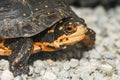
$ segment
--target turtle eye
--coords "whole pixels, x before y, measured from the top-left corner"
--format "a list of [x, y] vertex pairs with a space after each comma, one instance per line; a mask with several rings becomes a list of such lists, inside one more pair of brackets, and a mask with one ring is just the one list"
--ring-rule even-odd
[[75, 32], [76, 30], [76, 25], [71, 22], [68, 23], [64, 25], [64, 29], [65, 33], [70, 34]]

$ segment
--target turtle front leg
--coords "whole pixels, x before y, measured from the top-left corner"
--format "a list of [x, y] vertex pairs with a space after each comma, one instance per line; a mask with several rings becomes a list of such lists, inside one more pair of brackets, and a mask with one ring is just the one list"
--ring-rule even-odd
[[28, 64], [28, 60], [32, 52], [33, 48], [33, 41], [29, 38], [20, 38], [16, 40], [15, 41], [11, 46], [11, 47], [13, 51], [9, 58], [10, 66], [10, 70], [13, 72], [14, 76], [20, 75], [23, 74], [27, 74], [29, 70]]

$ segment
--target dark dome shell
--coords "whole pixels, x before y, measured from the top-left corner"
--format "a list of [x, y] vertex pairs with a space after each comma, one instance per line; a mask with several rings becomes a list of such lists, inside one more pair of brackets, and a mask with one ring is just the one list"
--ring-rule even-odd
[[66, 3], [61, 0], [0, 0], [0, 34], [1, 32], [0, 37], [1, 39], [5, 38], [9, 38], [24, 37], [29, 37], [37, 34], [49, 27], [50, 27], [58, 21], [63, 18], [70, 17], [76, 17], [76, 15], [74, 13]]

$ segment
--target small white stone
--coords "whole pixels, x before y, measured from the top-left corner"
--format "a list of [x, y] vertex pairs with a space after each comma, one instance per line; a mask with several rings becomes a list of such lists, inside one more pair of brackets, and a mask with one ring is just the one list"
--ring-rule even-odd
[[60, 76], [65, 78], [69, 77], [70, 73], [69, 72], [71, 71], [66, 71], [64, 70], [60, 72]]
[[109, 52], [102, 52], [104, 53], [103, 56], [104, 59], [109, 59], [113, 60], [117, 58], [117, 56], [116, 55]]
[[119, 40], [115, 42], [115, 45], [118, 46], [116, 47], [120, 49], [120, 38]]
[[71, 59], [70, 62], [70, 66], [73, 68], [77, 66], [78, 66], [79, 62], [77, 59]]
[[90, 58], [93, 59], [100, 59], [101, 57], [101, 55], [94, 50], [89, 51], [90, 53]]
[[115, 9], [117, 13], [120, 13], [120, 6], [117, 6], [116, 9]]
[[106, 15], [106, 11], [105, 10], [102, 6], [99, 6], [95, 8], [94, 12], [95, 16], [98, 16], [103, 17], [101, 16], [99, 15], [104, 15], [102, 16]]
[[98, 67], [102, 73], [103, 73], [110, 76], [113, 74], [113, 70], [114, 70], [112, 66], [108, 64], [102, 64], [98, 66]]
[[35, 80], [42, 80], [41, 77], [37, 77]]
[[120, 76], [118, 75], [113, 74], [112, 78], [110, 79], [113, 80], [120, 80]]
[[71, 77], [73, 78], [70, 80], [79, 80], [80, 76], [79, 75], [75, 75]]
[[96, 72], [92, 74], [95, 80], [104, 80], [104, 75], [98, 72]]
[[13, 80], [14, 76], [13, 75], [9, 70], [5, 70], [5, 72], [4, 70], [0, 77], [1, 79], [0, 80]]
[[63, 65], [63, 69], [66, 70], [70, 69], [70, 66], [69, 61], [65, 62]]
[[22, 77], [18, 76], [13, 79], [15, 80], [21, 80], [21, 78]]
[[49, 71], [48, 72], [47, 71], [43, 77], [45, 80], [56, 80], [57, 78], [57, 77], [53, 72]]
[[29, 75], [33, 74], [33, 70], [34, 71], [32, 66], [29, 66], [30, 72], [29, 70]]
[[4, 70], [9, 69], [9, 62], [6, 60], [2, 59], [1, 61], [0, 59], [0, 70]]
[[40, 73], [41, 71], [42, 70], [46, 68], [46, 64], [42, 61], [39, 60], [35, 61], [33, 65], [34, 65], [33, 69], [34, 67], [34, 72], [36, 73]]

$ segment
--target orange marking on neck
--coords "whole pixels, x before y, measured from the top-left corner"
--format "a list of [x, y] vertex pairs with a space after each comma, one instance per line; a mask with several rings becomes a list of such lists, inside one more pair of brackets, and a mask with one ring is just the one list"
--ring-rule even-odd
[[12, 50], [4, 46], [5, 39], [4, 41], [3, 39], [0, 43], [0, 55], [3, 56], [9, 56], [11, 54]]
[[[44, 43], [40, 42], [35, 42], [34, 45], [33, 54], [41, 51], [49, 51], [49, 52], [57, 50], [57, 48], [51, 48], [53, 47], [57, 46], [56, 45], [52, 43], [42, 42]], [[51, 47], [50, 48], [50, 46], [51, 46]]]

